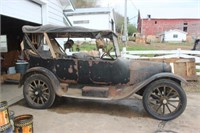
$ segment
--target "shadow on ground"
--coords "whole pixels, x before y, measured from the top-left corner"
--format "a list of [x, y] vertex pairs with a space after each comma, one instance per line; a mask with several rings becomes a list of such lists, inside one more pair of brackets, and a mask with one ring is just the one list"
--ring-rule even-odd
[[117, 116], [126, 117], [130, 118], [131, 117], [142, 117], [146, 116], [146, 114], [143, 108], [143, 106], [141, 100], [131, 99], [122, 100], [116, 101], [98, 101], [84, 100], [74, 99], [64, 98], [61, 100], [56, 102], [56, 104], [50, 109], [48, 109], [49, 111], [54, 112], [61, 114], [72, 113], [76, 112], [87, 113], [95, 113], [112, 115]]
[[[142, 103], [142, 101], [137, 99], [129, 99], [114, 101], [99, 101], [83, 100], [67, 98], [59, 98], [61, 99], [57, 100], [51, 108], [47, 110], [51, 112], [55, 112], [59, 114], [79, 113], [91, 113], [106, 114], [114, 116], [118, 116], [130, 118], [133, 117], [148, 117], [145, 111], [144, 110]], [[16, 104], [22, 106], [27, 107], [25, 100], [22, 100]]]

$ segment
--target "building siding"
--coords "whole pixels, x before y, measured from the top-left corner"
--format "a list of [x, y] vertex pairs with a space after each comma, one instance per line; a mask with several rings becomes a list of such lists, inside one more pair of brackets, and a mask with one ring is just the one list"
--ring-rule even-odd
[[60, 1], [56, 0], [48, 0], [48, 9], [47, 7], [48, 13], [47, 11], [48, 16], [47, 23], [51, 24], [64, 26], [65, 25], [63, 19], [64, 16], [63, 13], [62, 5], [61, 5]]
[[156, 19], [150, 18], [148, 19], [141, 19], [141, 22], [140, 20], [138, 26], [138, 31], [142, 34], [146, 36], [151, 35], [156, 35], [161, 33], [162, 32], [172, 29], [177, 29], [183, 31], [184, 27], [187, 27], [187, 31], [186, 31], [188, 34], [189, 35], [195, 36], [200, 35], [200, 19]]
[[[107, 14], [92, 14], [88, 15], [84, 15], [68, 16], [68, 17], [73, 26], [81, 26], [87, 28], [95, 29], [106, 30], [111, 30], [111, 24], [109, 22], [110, 16]], [[73, 23], [76, 21], [87, 21], [90, 23], [78, 23], [80, 24]]]
[[[115, 33], [115, 22], [113, 14], [113, 10], [112, 10], [109, 8], [86, 8], [82, 9], [77, 9], [73, 11], [70, 12], [66, 11], [65, 13], [68, 18], [73, 26], [81, 26], [87, 28], [103, 30], [113, 30]], [[112, 23], [113, 21], [113, 27], [112, 25], [111, 21]]]
[[3, 15], [10, 17], [35, 23], [44, 25], [45, 24], [51, 24], [56, 25], [65, 26], [64, 20], [63, 9], [63, 8], [59, 0], [47, 0], [49, 1], [41, 0], [0, 0], [0, 14]]

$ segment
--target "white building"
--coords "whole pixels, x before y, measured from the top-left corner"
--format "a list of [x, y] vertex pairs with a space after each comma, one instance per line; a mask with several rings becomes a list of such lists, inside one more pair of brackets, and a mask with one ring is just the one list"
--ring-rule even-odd
[[79, 26], [92, 29], [109, 30], [111, 30], [115, 32], [115, 22], [113, 12], [114, 14], [113, 9], [107, 8], [79, 8], [81, 9], [76, 9], [73, 11], [65, 11], [65, 13], [67, 17], [70, 21], [73, 26]]
[[186, 39], [187, 33], [183, 31], [175, 29], [173, 30], [165, 31], [165, 32], [161, 34], [161, 42], [181, 42], [186, 41]]
[[[0, 0], [0, 14], [8, 17], [26, 21], [31, 22], [37, 24], [51, 24], [62, 25], [66, 25], [63, 19], [63, 9], [62, 0]], [[65, 0], [67, 1], [69, 0]]]
[[20, 48], [19, 44], [22, 39], [23, 35], [21, 29], [23, 25], [30, 25], [35, 26], [47, 24], [51, 24], [63, 26], [69, 26], [71, 25], [67, 18], [65, 18], [63, 11], [63, 9], [70, 10], [74, 10], [74, 9], [70, 1], [71, 0], [0, 0], [0, 5], [1, 25], [1, 35], [3, 35], [7, 37], [7, 41], [8, 51], [15, 50], [19, 50]]

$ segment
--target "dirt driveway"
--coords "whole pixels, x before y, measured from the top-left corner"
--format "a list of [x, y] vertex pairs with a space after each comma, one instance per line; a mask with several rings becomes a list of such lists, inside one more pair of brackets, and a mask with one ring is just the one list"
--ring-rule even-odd
[[[56, 103], [56, 105], [50, 109], [44, 110], [37, 110], [28, 108], [23, 100], [8, 108], [15, 112], [15, 116], [23, 114], [32, 114], [34, 117], [34, 132], [37, 133], [100, 133], [161, 133], [200, 133], [200, 125], [199, 127], [200, 119], [200, 103], [199, 105], [200, 97], [200, 92], [187, 92], [188, 102], [187, 107], [185, 111], [181, 116], [174, 120], [166, 122], [166, 123], [152, 118], [147, 115], [144, 110], [142, 105], [141, 100], [131, 99], [121, 101], [113, 102], [101, 102], [87, 101], [71, 99], [64, 99], [61, 101]], [[157, 132], [160, 128], [161, 130], [163, 126], [163, 132]]]

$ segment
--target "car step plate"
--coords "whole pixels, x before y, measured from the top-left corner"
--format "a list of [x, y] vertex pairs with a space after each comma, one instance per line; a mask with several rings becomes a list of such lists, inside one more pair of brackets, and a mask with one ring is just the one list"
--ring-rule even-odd
[[109, 95], [109, 88], [107, 87], [98, 87], [86, 86], [82, 88], [82, 96], [96, 97], [100, 97], [107, 98]]

